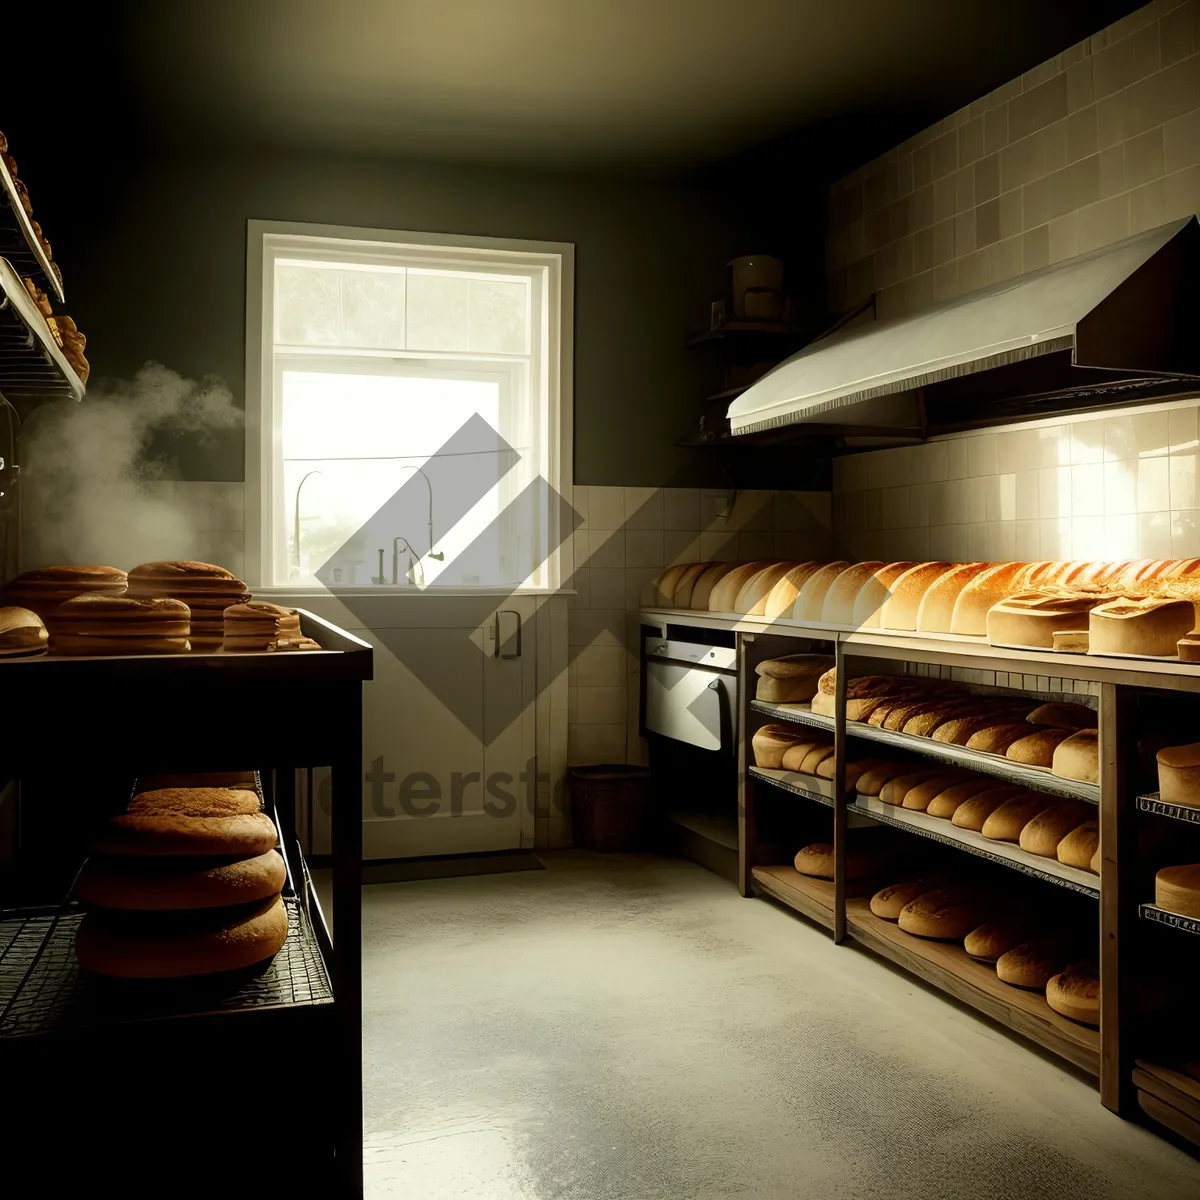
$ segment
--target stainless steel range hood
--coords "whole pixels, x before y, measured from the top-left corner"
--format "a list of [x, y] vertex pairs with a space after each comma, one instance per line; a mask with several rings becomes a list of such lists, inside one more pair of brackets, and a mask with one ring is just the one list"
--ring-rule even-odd
[[1164, 381], [1200, 378], [1200, 332], [1196, 291], [1200, 280], [1200, 224], [1192, 217], [907, 316], [846, 327], [816, 341], [766, 374], [731, 404], [728, 417], [734, 435], [798, 425], [819, 429], [908, 432], [917, 437], [936, 431], [1031, 414], [1011, 405], [1013, 397], [1043, 396], [1039, 414], [1092, 408], [1106, 402], [1110, 386], [1128, 404], [1136, 383], [1151, 390]]

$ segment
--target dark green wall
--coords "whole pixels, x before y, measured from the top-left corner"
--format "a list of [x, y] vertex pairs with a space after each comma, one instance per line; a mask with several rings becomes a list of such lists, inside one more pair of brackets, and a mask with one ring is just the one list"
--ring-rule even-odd
[[[244, 387], [246, 221], [253, 218], [574, 242], [576, 248], [575, 369], [575, 481], [584, 484], [654, 485], [718, 481], [716, 464], [674, 445], [693, 425], [701, 399], [714, 385], [711, 360], [684, 349], [685, 338], [707, 322], [709, 302], [727, 287], [726, 260], [738, 253], [779, 251], [717, 191], [296, 153], [246, 154], [199, 152], [121, 165], [90, 200], [87, 193], [37, 177], [37, 154], [23, 155], [32, 188], [55, 187], [42, 212], [64, 274], [70, 310], [87, 336], [94, 377], [127, 377], [150, 358], [192, 377], [216, 373], [228, 382], [241, 405]], [[231, 438], [221, 446], [176, 448], [183, 475], [196, 478], [241, 478], [241, 443]]]

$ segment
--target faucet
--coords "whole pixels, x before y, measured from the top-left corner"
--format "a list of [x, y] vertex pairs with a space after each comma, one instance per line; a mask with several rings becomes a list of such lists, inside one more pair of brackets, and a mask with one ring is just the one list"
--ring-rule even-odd
[[[409, 555], [409, 564], [406, 572], [409, 582], [420, 588], [424, 589], [424, 575], [419, 558], [406, 538], [402, 536], [398, 536], [393, 539], [392, 560], [392, 585], [399, 585], [399, 543], [403, 544]], [[380, 582], [382, 582], [382, 550], [380, 550]]]
[[301, 526], [300, 507], [301, 493], [304, 485], [312, 475], [323, 475], [323, 471], [316, 469], [312, 469], [299, 482], [295, 495], [294, 522], [294, 550], [296, 571], [297, 577], [300, 573], [301, 567]]
[[[444, 560], [444, 552], [434, 553], [433, 548], [434, 543], [433, 532], [433, 493], [431, 481], [425, 471], [419, 466], [408, 465], [400, 469], [413, 470], [425, 480], [428, 493], [428, 557], [439, 562]], [[394, 540], [393, 553], [393, 576], [396, 576], [395, 561], [395, 542]], [[409, 549], [411, 555], [413, 552], [406, 539], [401, 538]], [[393, 583], [398, 581], [393, 577]]]

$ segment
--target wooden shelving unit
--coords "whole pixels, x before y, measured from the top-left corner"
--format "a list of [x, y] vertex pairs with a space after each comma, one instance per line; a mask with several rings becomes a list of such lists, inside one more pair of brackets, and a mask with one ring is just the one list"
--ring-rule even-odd
[[803, 875], [789, 865], [769, 865], [752, 868], [754, 883], [767, 895], [828, 929], [834, 928], [835, 887], [834, 882]]
[[1138, 1104], [1148, 1116], [1194, 1144], [1200, 1145], [1200, 1081], [1180, 1071], [1158, 1063], [1139, 1059], [1135, 1062], [1132, 1079], [1138, 1093]]

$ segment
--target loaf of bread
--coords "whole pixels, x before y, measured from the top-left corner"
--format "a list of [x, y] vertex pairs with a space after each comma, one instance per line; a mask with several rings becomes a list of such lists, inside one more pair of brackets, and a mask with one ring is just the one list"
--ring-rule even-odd
[[926, 811], [934, 798], [943, 793], [952, 785], [973, 778], [969, 772], [957, 770], [942, 770], [906, 790], [900, 803], [903, 808], [914, 811]]
[[783, 754], [789, 747], [805, 740], [798, 727], [779, 724], [766, 724], [759, 729], [752, 735], [752, 751], [756, 766], [761, 768], [776, 769], [781, 767]]
[[75, 897], [86, 904], [109, 909], [148, 911], [184, 910], [233, 906], [278, 895], [286, 881], [286, 869], [279, 853], [273, 848], [258, 856], [238, 861], [200, 865], [184, 859], [90, 857], [75, 883]]
[[739, 564], [729, 562], [718, 562], [711, 564], [700, 573], [693, 586], [689, 606], [690, 610], [709, 611], [712, 589]]
[[784, 750], [780, 762], [780, 768], [785, 770], [798, 772], [802, 770], [804, 761], [810, 752], [819, 746], [828, 744], [825, 738], [811, 737], [791, 744]]
[[940, 742], [965, 746], [973, 735], [998, 723], [994, 714], [988, 713], [981, 715], [965, 715], [952, 718], [944, 722], [933, 731], [932, 739]]
[[658, 607], [673, 607], [675, 592], [684, 574], [692, 564], [679, 564], [669, 566], [656, 577], [652, 584], [653, 602]]
[[1029, 723], [1006, 723], [985, 727], [972, 734], [966, 743], [967, 748], [1003, 756], [1014, 742], [1030, 734]]
[[1089, 645], [1091, 654], [1123, 654], [1160, 657], [1173, 657], [1177, 655], [1177, 642], [1189, 634], [1196, 622], [1196, 610], [1190, 601], [1146, 597], [1133, 599], [1125, 598], [1108, 602], [1092, 609], [1089, 619]]
[[961, 804], [979, 793], [993, 789], [997, 786], [995, 780], [985, 776], [976, 776], [951, 785], [931, 799], [926, 810], [928, 815], [944, 819], [951, 819]]
[[927, 587], [919, 603], [916, 621], [916, 631], [922, 633], [950, 633], [954, 608], [961, 591], [976, 578], [991, 570], [995, 563], [970, 563], [957, 566], [941, 575]]
[[1026, 916], [1017, 915], [986, 922], [967, 934], [964, 940], [964, 950], [970, 957], [979, 961], [994, 963], [1004, 954], [1027, 941], [1033, 933], [1033, 921]]
[[1194, 631], [1177, 641], [1177, 652], [1181, 661], [1191, 663], [1200, 662], [1200, 631]]
[[42, 652], [48, 647], [48, 634], [42, 619], [31, 610], [19, 607], [1, 607], [0, 612], [0, 656], [24, 656]]
[[1066, 729], [1048, 729], [1035, 732], [1013, 742], [1006, 751], [1006, 757], [1013, 762], [1029, 765], [1044, 767], [1052, 767], [1054, 749], [1071, 734]]
[[188, 560], [144, 563], [132, 569], [128, 577], [128, 595], [135, 598], [152, 599], [168, 598], [186, 603], [190, 613], [190, 641], [192, 650], [211, 651], [220, 649], [224, 638], [224, 612], [230, 606], [245, 603], [251, 599], [247, 585], [226, 569], [214, 564]]
[[237, 788], [207, 787], [165, 788], [142, 791], [134, 796], [127, 808], [128, 813], [144, 816], [178, 815], [189, 817], [222, 817], [261, 811], [261, 803], [255, 791]]
[[914, 567], [921, 565], [909, 562], [893, 562], [880, 567], [861, 587], [855, 598], [852, 621], [855, 628], [874, 628], [880, 626], [883, 607], [891, 594], [891, 590], [896, 581]]
[[1052, 760], [1052, 773], [1058, 776], [1097, 784], [1099, 778], [1098, 731], [1094, 729], [1083, 729], [1069, 736], [1055, 747]]
[[1158, 907], [1177, 914], [1200, 919], [1200, 864], [1185, 864], [1165, 867], [1157, 871], [1155, 878], [1155, 903]]
[[756, 668], [756, 699], [773, 703], [801, 703], [810, 701], [816, 693], [821, 675], [832, 667], [831, 657], [824, 655], [809, 655], [800, 654], [762, 661]]
[[1020, 590], [1020, 580], [1028, 565], [1023, 563], [1001, 563], [973, 578], [962, 590], [955, 601], [949, 632], [962, 635], [983, 636], [987, 631], [987, 614], [991, 607], [1013, 593]]
[[982, 835], [992, 840], [1018, 842], [1024, 827], [1042, 811], [1053, 803], [1051, 799], [1043, 794], [1031, 793], [1021, 793], [1006, 800], [987, 817], [981, 828]]
[[218, 973], [250, 967], [274, 956], [286, 942], [288, 927], [286, 907], [279, 895], [240, 908], [204, 910], [181, 921], [181, 914], [173, 913], [168, 924], [162, 917], [130, 921], [129, 917], [90, 911], [79, 925], [76, 937], [76, 954], [80, 967], [93, 973], [124, 978], [178, 978]]
[[956, 807], [950, 819], [955, 827], [981, 833], [986, 820], [1006, 801], [1022, 793], [1022, 789], [1009, 785], [998, 785], [984, 791], [978, 792], [966, 799]]
[[[903, 676], [861, 676], [846, 680], [846, 720], [865, 720], [882, 699], [902, 693], [912, 685]], [[818, 682], [818, 696], [824, 696], [833, 701], [836, 694], [836, 670], [830, 669], [823, 674]]]
[[913, 771], [916, 765], [911, 761], [888, 761], [862, 774], [857, 781], [856, 789], [860, 795], [879, 796], [884, 786], [893, 779]]
[[1096, 727], [1098, 723], [1098, 712], [1089, 706], [1071, 702], [1049, 702], [1038, 706], [1028, 713], [1027, 720], [1030, 724], [1073, 730], [1082, 730]]
[[990, 645], [1040, 649], [1052, 649], [1054, 633], [1062, 631], [1088, 630], [1090, 611], [1099, 604], [1117, 598], [1111, 595], [1067, 594], [1058, 592], [1034, 591], [1007, 596], [991, 607], [986, 616], [987, 639]]
[[827, 592], [842, 572], [851, 566], [849, 562], [839, 560], [825, 565], [809, 576], [802, 585], [794, 605], [792, 615], [795, 620], [809, 622], [821, 622]]
[[914, 736], [931, 737], [938, 726], [953, 718], [973, 713], [973, 707], [969, 701], [951, 699], [943, 696], [922, 705], [917, 712], [906, 720], [902, 728], [903, 732]]
[[767, 600], [776, 583], [781, 579], [794, 564], [785, 562], [768, 564], [753, 575], [740, 589], [735, 600], [733, 609], [735, 613], [753, 616], [763, 616]]
[[851, 626], [854, 620], [854, 606], [858, 593], [877, 570], [887, 564], [877, 561], [868, 561], [848, 566], [836, 576], [826, 592], [820, 618], [823, 622]]
[[1057, 844], [1056, 855], [1060, 863], [1084, 870], [1097, 871], [1097, 866], [1092, 865], [1099, 848], [1099, 825], [1097, 820], [1089, 820], [1082, 823], [1070, 832]]
[[826, 746], [817, 746], [811, 749], [805, 757], [800, 767], [801, 772], [807, 774], [816, 774], [818, 767], [827, 760], [832, 760], [835, 751], [831, 744]]
[[950, 887], [926, 892], [902, 908], [898, 918], [899, 927], [905, 932], [922, 937], [941, 940], [960, 940], [987, 918], [987, 905], [976, 896], [962, 889]]
[[1156, 754], [1160, 799], [1167, 803], [1189, 807], [1200, 807], [1200, 742], [1164, 748]]
[[934, 777], [945, 774], [944, 769], [935, 765], [927, 765], [916, 770], [894, 777], [884, 784], [879, 793], [879, 798], [882, 802], [895, 806], [901, 806], [909, 790]]
[[670, 606], [679, 609], [689, 609], [695, 586], [699, 579], [712, 564], [708, 563], [697, 563], [688, 565], [680, 577], [672, 594]]
[[1048, 935], [1025, 942], [1002, 954], [996, 962], [997, 977], [1003, 982], [1018, 987], [1040, 990], [1044, 989], [1049, 980], [1066, 966], [1071, 950], [1069, 940], [1059, 935]]
[[74, 597], [95, 591], [120, 596], [126, 591], [127, 577], [124, 571], [107, 566], [86, 565], [82, 566], [52, 566], [26, 572], [0, 588], [0, 605], [29, 609], [41, 618], [53, 639], [59, 605]]
[[1046, 807], [1022, 829], [1019, 840], [1020, 847], [1028, 852], [1044, 857], [1057, 859], [1058, 844], [1070, 833], [1095, 813], [1095, 807], [1081, 801], [1061, 800]]
[[922, 602], [930, 589], [945, 575], [958, 569], [955, 564], [944, 562], [927, 562], [914, 564], [894, 579], [888, 588], [888, 593], [881, 610], [879, 624], [886, 629], [910, 631], [916, 630], [918, 616]]
[[902, 909], [926, 892], [934, 890], [929, 883], [918, 880], [913, 880], [890, 885], [875, 893], [870, 902], [871, 912], [878, 917], [889, 920], [898, 920]]
[[191, 816], [172, 814], [123, 814], [112, 819], [94, 841], [94, 852], [110, 855], [175, 855], [247, 858], [263, 854], [276, 845], [276, 829], [269, 816], [260, 812], [220, 816]]
[[1046, 986], [1046, 1000], [1050, 1008], [1061, 1015], [1078, 1022], [1095, 1027], [1100, 1026], [1100, 981], [1098, 969], [1094, 963], [1075, 963], [1048, 980]]
[[1070, 631], [1055, 631], [1052, 635], [1052, 648], [1053, 652], [1088, 654], [1090, 645], [1088, 631], [1084, 630], [1080, 631], [1074, 630]]
[[745, 584], [763, 569], [771, 565], [768, 561], [759, 560], [754, 562], [737, 564], [716, 582], [709, 597], [709, 611], [733, 614], [737, 598]]
[[781, 618], [787, 619], [792, 617], [795, 604], [804, 583], [825, 564], [817, 561], [811, 561], [792, 566], [776, 583], [768, 597], [764, 610], [764, 616], [772, 620]]
[[52, 620], [50, 648], [52, 653], [65, 656], [145, 655], [186, 652], [189, 648], [190, 613], [186, 603], [171, 599], [137, 599], [100, 592], [78, 595], [60, 605]]

